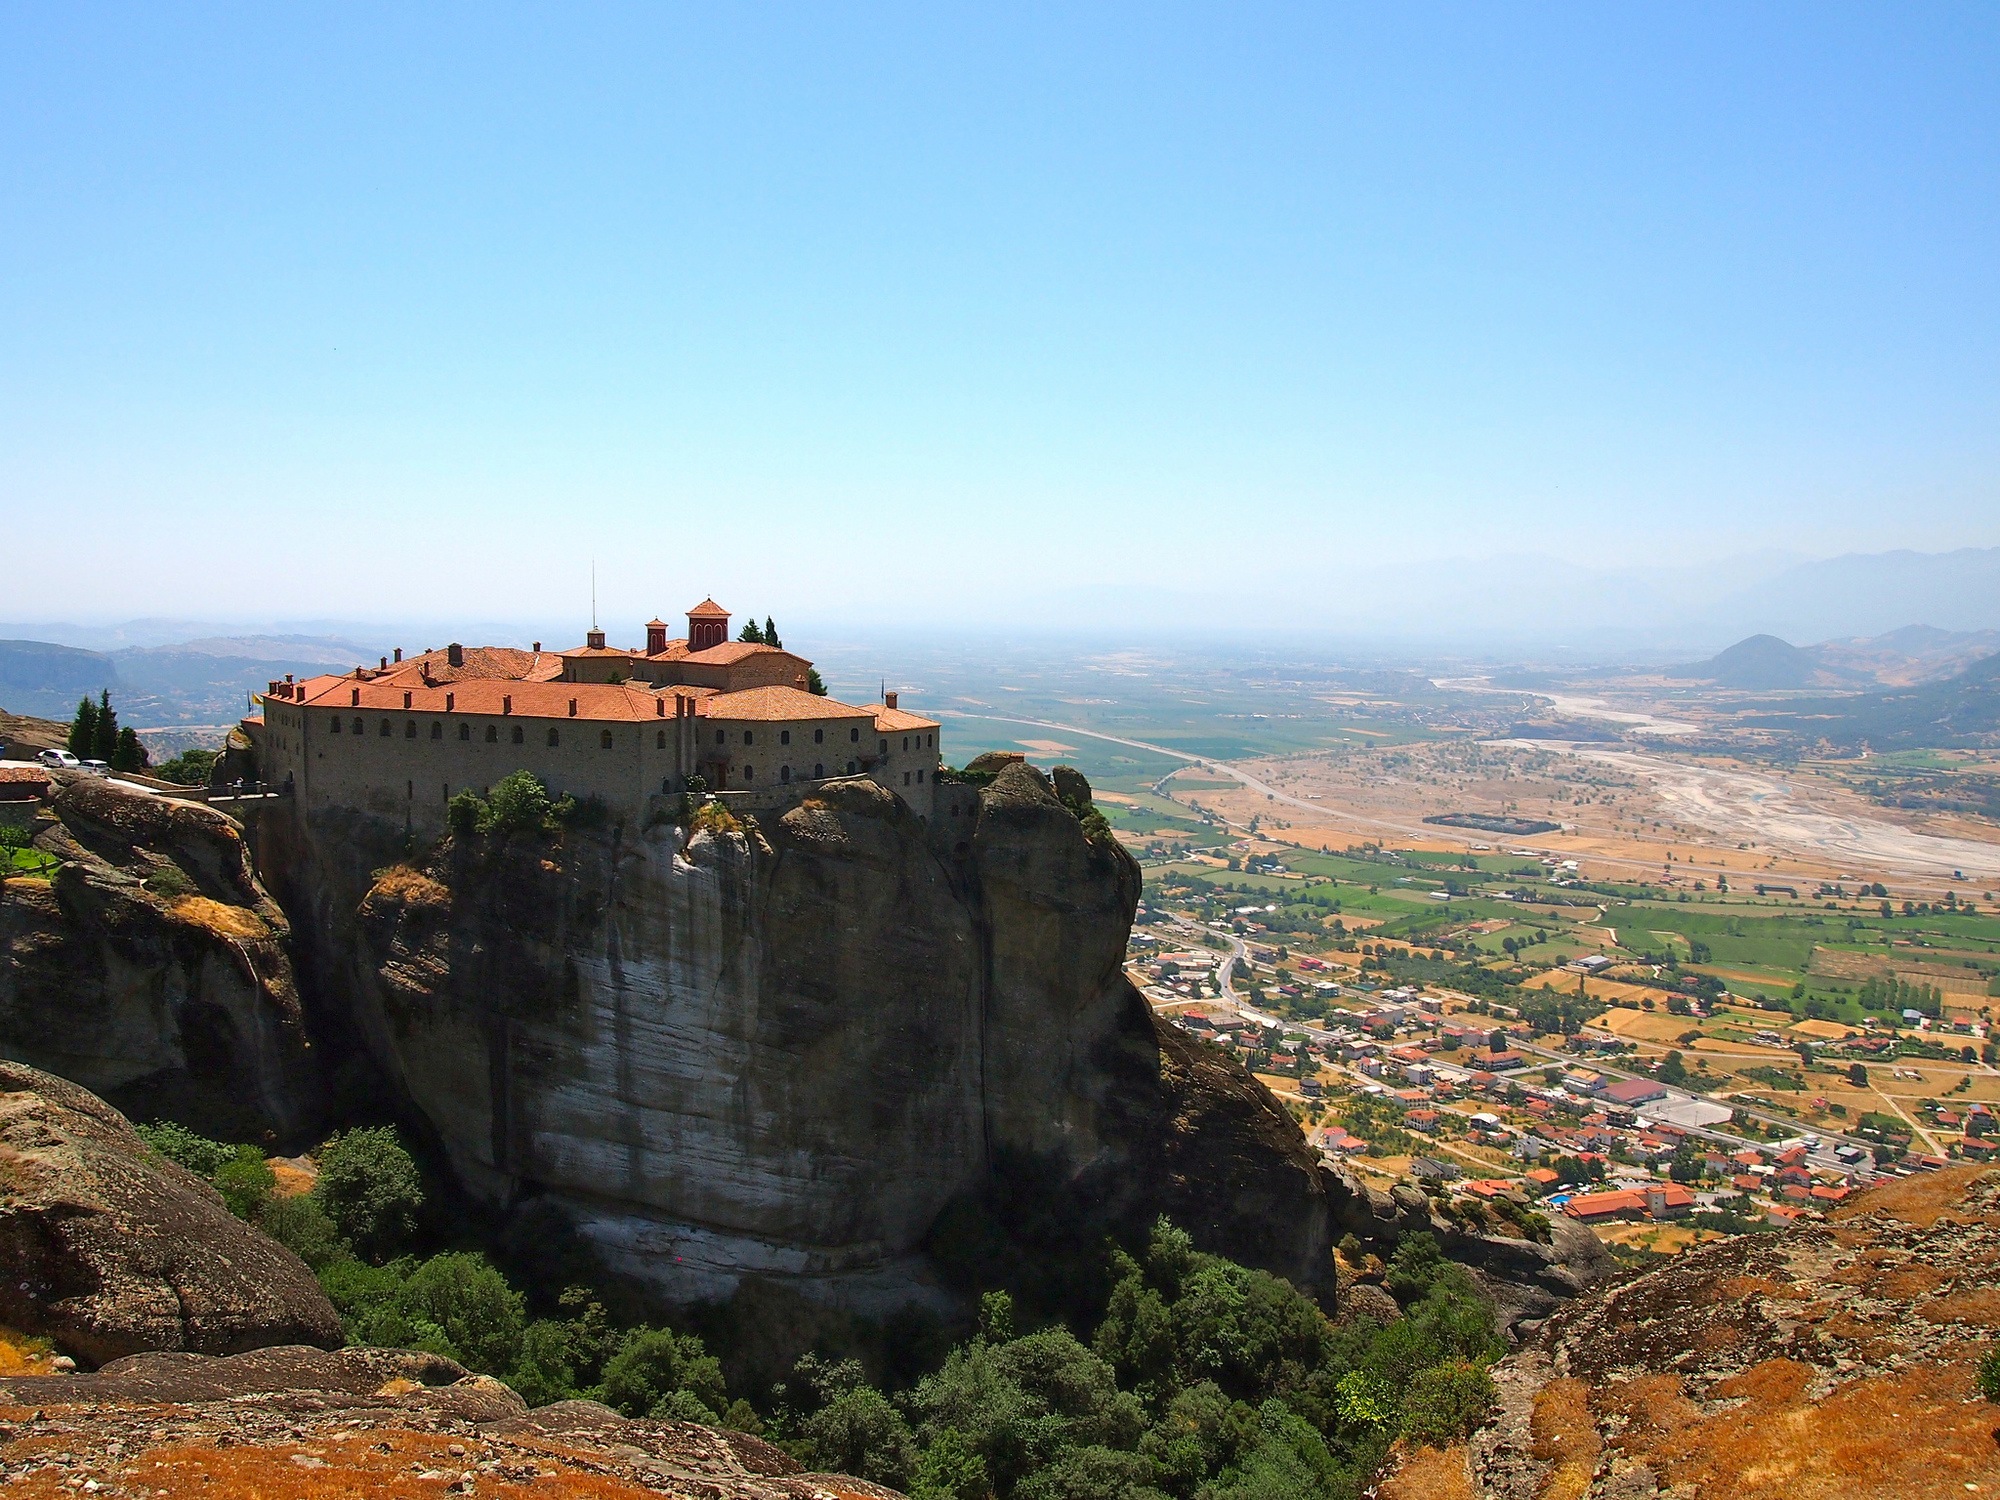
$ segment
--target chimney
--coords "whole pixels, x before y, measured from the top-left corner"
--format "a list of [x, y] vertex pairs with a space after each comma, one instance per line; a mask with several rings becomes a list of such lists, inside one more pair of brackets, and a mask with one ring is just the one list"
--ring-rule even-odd
[[464, 650], [462, 644], [454, 642], [447, 647], [447, 658], [450, 666], [455, 668], [464, 667]]
[[404, 702], [403, 705], [405, 709], [412, 708], [413, 692], [406, 690], [403, 695]]
[[[385, 656], [380, 659], [380, 669], [385, 671], [389, 663], [388, 658]], [[398, 654], [400, 659], [400, 651]]]
[[578, 700], [574, 698], [569, 700], [568, 711], [570, 717], [576, 717], [578, 713]]
[[402, 661], [403, 657], [402, 647], [398, 647], [394, 649], [394, 660], [399, 663]]
[[533, 653], [540, 654], [542, 647], [542, 643], [538, 640], [532, 643]]
[[665, 717], [665, 699], [662, 697], [656, 697], [656, 717]]
[[445, 708], [448, 713], [455, 711], [455, 693], [448, 692], [446, 695], [446, 701]]
[[294, 673], [288, 672], [285, 677], [286, 684], [291, 684], [294, 680]]
[[512, 698], [510, 694], [503, 697], [503, 715], [511, 715], [512, 707]]
[[898, 695], [897, 691], [887, 691], [884, 696], [884, 704], [887, 709], [893, 710], [897, 709]]
[[360, 696], [358, 687], [351, 690], [351, 706], [359, 706], [360, 702]]

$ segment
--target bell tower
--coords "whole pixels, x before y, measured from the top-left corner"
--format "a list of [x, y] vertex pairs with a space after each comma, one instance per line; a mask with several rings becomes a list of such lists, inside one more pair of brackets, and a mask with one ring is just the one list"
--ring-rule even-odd
[[729, 613], [710, 598], [688, 611], [688, 645], [690, 652], [697, 652], [725, 643], [729, 638]]

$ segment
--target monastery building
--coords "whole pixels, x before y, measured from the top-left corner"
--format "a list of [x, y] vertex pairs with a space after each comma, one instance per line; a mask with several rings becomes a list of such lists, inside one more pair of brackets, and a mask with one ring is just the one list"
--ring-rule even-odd
[[590, 631], [583, 646], [561, 652], [458, 646], [302, 681], [272, 682], [261, 700], [262, 716], [244, 720], [264, 780], [290, 787], [302, 812], [339, 807], [366, 811], [427, 831], [441, 830], [450, 797], [469, 788], [481, 794], [514, 770], [530, 770], [556, 795], [599, 798], [615, 813], [642, 818], [656, 798], [677, 798], [694, 784], [749, 805], [779, 805], [818, 781], [865, 776], [897, 794], [922, 816], [960, 812], [960, 797], [937, 798], [938, 722], [898, 709], [894, 692], [881, 703], [856, 707], [812, 691], [811, 662], [777, 646], [729, 639], [729, 613], [706, 599], [687, 613], [687, 636], [670, 640], [665, 622], [649, 621], [644, 649], [610, 648], [602, 631]]

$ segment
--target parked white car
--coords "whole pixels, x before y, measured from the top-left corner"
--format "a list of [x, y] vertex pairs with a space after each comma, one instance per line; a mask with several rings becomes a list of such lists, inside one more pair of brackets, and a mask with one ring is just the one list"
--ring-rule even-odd
[[41, 764], [53, 768], [79, 770], [82, 764], [78, 757], [65, 749], [59, 748], [49, 748], [39, 752], [37, 759]]
[[108, 778], [112, 773], [112, 769], [107, 762], [97, 759], [83, 759], [80, 764], [82, 770], [98, 776]]

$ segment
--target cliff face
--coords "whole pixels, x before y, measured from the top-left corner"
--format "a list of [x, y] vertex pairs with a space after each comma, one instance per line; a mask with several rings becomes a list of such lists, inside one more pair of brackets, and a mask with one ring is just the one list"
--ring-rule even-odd
[[1140, 882], [1137, 868], [1111, 840], [1092, 842], [1039, 773], [1016, 766], [981, 794], [976, 819], [930, 827], [876, 786], [842, 783], [739, 833], [684, 835], [672, 825], [454, 841], [418, 868], [383, 869], [387, 831], [339, 819], [268, 837], [265, 852], [309, 941], [318, 986], [431, 1126], [469, 1188], [501, 1205], [541, 1193], [559, 1202], [609, 1261], [677, 1298], [725, 1295], [744, 1274], [768, 1275], [855, 1307], [880, 1307], [935, 1292], [918, 1249], [945, 1205], [982, 1191], [997, 1159], [1047, 1164], [1084, 1211], [1112, 1225], [1174, 1212], [1214, 1248], [1314, 1285], [1330, 1274], [1325, 1190], [1299, 1133], [1260, 1085], [1161, 1037], [1119, 967]]
[[258, 881], [238, 830], [229, 820], [203, 807], [125, 791], [90, 776], [61, 774], [52, 804], [59, 821], [37, 843], [66, 861], [53, 879], [11, 878], [0, 895], [0, 1054], [69, 1078], [139, 1118], [165, 1114], [231, 1139], [288, 1138], [309, 1127], [318, 1108], [317, 1080], [288, 953], [289, 923]]

